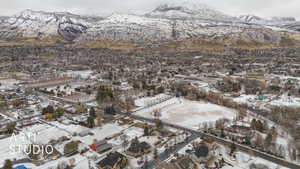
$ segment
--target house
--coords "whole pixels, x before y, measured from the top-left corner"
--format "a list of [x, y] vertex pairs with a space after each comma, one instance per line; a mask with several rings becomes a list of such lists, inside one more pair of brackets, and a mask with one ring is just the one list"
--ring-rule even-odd
[[112, 144], [108, 144], [110, 143], [106, 144], [105, 144], [100, 147], [97, 147], [96, 151], [99, 153], [103, 153], [107, 151], [112, 149], [113, 148]]
[[64, 146], [64, 155], [67, 157], [69, 157], [79, 152], [78, 151], [79, 144], [82, 142], [78, 141], [72, 141], [68, 143]]
[[204, 165], [203, 167], [205, 168], [212, 169], [218, 168], [221, 165], [217, 158], [212, 154], [214, 154], [214, 150], [218, 147], [214, 142], [205, 141], [201, 141], [203, 142], [193, 144], [193, 149], [191, 150], [187, 150], [186, 153], [190, 155], [187, 156], [192, 159], [192, 161], [196, 162], [197, 164]]
[[166, 137], [170, 137], [174, 136], [174, 133], [169, 130], [165, 128], [161, 128], [157, 129], [157, 130], [161, 136]]
[[196, 143], [193, 145], [193, 149], [192, 150], [188, 150], [187, 153], [189, 153], [191, 158], [195, 161], [199, 163], [205, 163], [209, 157], [210, 155], [210, 149], [209, 145], [203, 142], [201, 143]]
[[223, 80], [217, 81], [216, 85], [215, 85], [217, 89], [223, 92], [239, 92], [241, 90], [241, 86], [239, 82], [236, 80], [232, 78], [228, 77], [224, 78]]
[[151, 147], [148, 143], [144, 142], [139, 142], [138, 138], [135, 138], [132, 142], [130, 146], [127, 150], [127, 154], [134, 157], [139, 157], [145, 154], [147, 154], [151, 152]]
[[102, 153], [107, 151], [111, 149], [112, 149], [112, 145], [107, 143], [107, 142], [106, 140], [103, 140], [96, 142], [88, 147], [92, 148], [91, 149], [99, 153]]
[[102, 147], [100, 146], [107, 144], [107, 141], [106, 140], [103, 140], [99, 141], [95, 141], [95, 143], [89, 146], [92, 150], [96, 151], [98, 147]]
[[239, 133], [245, 135], [246, 135], [250, 134], [251, 130], [251, 128], [246, 126], [240, 125], [233, 125], [230, 127], [225, 129], [227, 130], [227, 131], [235, 133]]
[[170, 161], [172, 162], [167, 163], [163, 163], [158, 167], [161, 169], [196, 169], [198, 168], [196, 163], [190, 158], [186, 156], [183, 156], [178, 158], [175, 160]]
[[209, 150], [208, 146], [207, 146], [203, 144], [204, 145], [201, 145], [194, 147], [194, 155], [199, 159], [208, 157], [209, 154]]
[[48, 159], [55, 160], [61, 157], [62, 155], [56, 148], [52, 147], [53, 148], [53, 152], [50, 154], [46, 154], [46, 157], [44, 158]]
[[85, 130], [79, 133], [80, 138], [81, 137], [84, 137], [92, 134], [91, 133], [89, 130]]
[[127, 166], [128, 162], [127, 158], [123, 155], [118, 152], [112, 152], [114, 153], [109, 153], [104, 159], [97, 163], [97, 165], [98, 169], [123, 169]]

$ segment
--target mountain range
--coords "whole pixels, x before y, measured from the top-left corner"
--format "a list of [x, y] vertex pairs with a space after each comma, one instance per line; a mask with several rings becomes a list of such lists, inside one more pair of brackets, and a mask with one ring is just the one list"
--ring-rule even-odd
[[294, 18], [286, 17], [275, 17], [271, 19], [266, 19], [252, 15], [246, 15], [234, 17], [223, 13], [217, 10], [200, 3], [170, 3], [160, 5], [150, 12], [143, 15], [123, 14], [114, 14], [105, 17], [97, 16], [82, 16], [73, 14], [66, 12], [50, 12], [27, 10], [21, 12], [13, 16], [0, 17], [0, 40], [5, 41], [28, 38], [42, 39], [52, 37], [57, 37], [71, 42], [86, 41], [111, 40], [138, 41], [152, 41], [156, 42], [177, 40], [194, 39], [203, 39], [213, 41], [230, 43], [251, 42], [267, 44], [279, 44], [293, 35], [297, 35], [300, 31], [300, 22]]

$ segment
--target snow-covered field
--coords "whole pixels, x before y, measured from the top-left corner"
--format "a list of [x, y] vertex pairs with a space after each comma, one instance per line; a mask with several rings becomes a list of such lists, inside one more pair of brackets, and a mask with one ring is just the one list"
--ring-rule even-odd
[[83, 71], [68, 71], [61, 74], [64, 75], [76, 77], [79, 77], [84, 79], [93, 78], [97, 78], [92, 75], [93, 73], [93, 71], [89, 70], [85, 70]]
[[163, 121], [175, 124], [194, 129], [198, 129], [201, 123], [210, 122], [214, 122], [220, 119], [224, 118], [233, 120], [236, 116], [236, 110], [231, 109], [213, 104], [205, 102], [199, 101], [190, 101], [185, 99], [177, 98], [172, 98], [172, 99], [152, 107], [141, 110], [136, 112], [136, 114], [141, 116], [150, 118], [154, 118], [153, 113], [154, 110], [158, 110], [162, 113], [160, 119]]

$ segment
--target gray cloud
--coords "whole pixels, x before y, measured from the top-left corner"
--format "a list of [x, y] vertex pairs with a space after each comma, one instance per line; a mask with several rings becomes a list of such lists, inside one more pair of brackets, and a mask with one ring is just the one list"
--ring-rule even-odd
[[[82, 14], [92, 15], [109, 14], [114, 12], [127, 13], [144, 13], [152, 10], [158, 5], [166, 2], [167, 1], [181, 1], [179, 0], [6, 0], [1, 0], [0, 15], [12, 15], [26, 9], [38, 10], [53, 11], [68, 11], [73, 13]], [[253, 14], [264, 17], [279, 16], [291, 16], [295, 17], [300, 18], [300, 1], [298, 0], [228, 0], [187, 0], [190, 1], [199, 2], [200, 1], [219, 10], [231, 15], [249, 14]]]

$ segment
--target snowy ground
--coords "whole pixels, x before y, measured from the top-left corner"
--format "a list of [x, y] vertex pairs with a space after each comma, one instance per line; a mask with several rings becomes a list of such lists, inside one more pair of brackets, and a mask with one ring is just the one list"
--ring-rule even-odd
[[75, 159], [75, 165], [74, 169], [82, 169], [89, 168], [88, 159], [82, 155], [78, 154], [70, 157], [63, 157], [57, 160], [49, 162], [43, 165], [37, 167], [34, 169], [46, 169], [50, 167], [54, 167], [53, 168], [57, 167], [58, 164], [64, 163], [69, 164], [69, 160], [71, 159]]
[[10, 137], [5, 139], [1, 139], [0, 141], [0, 145], [2, 145], [0, 151], [0, 166], [3, 166], [5, 160], [8, 159], [21, 159], [26, 158], [26, 156], [23, 152], [23, 151], [19, 151], [19, 149], [12, 149], [14, 145], [15, 146], [20, 146], [21, 148], [21, 150], [23, 150], [23, 145], [28, 143], [22, 139], [18, 139], [22, 136], [17, 135], [14, 137]]
[[35, 136], [34, 140], [31, 141], [36, 144], [47, 144], [51, 139], [57, 140], [61, 137], [64, 136], [71, 137], [72, 135], [72, 133], [67, 130], [63, 128], [59, 128], [59, 127], [46, 124], [39, 124], [25, 128], [23, 128], [22, 132], [29, 134], [34, 134]]
[[222, 169], [241, 169], [250, 168], [250, 165], [254, 163], [255, 164], [262, 164], [266, 166], [267, 167], [269, 167], [265, 169], [287, 169], [287, 168], [280, 166], [269, 161], [267, 161], [258, 157], [254, 157], [250, 156], [249, 155], [242, 152], [237, 152], [236, 155], [236, 159], [233, 158], [228, 156], [225, 152], [225, 154], [223, 154], [224, 159], [229, 162], [233, 165], [235, 166], [233, 167], [228, 167], [227, 165], [227, 168], [225, 167]]
[[84, 78], [82, 79], [97, 78], [91, 74], [93, 74], [93, 71], [89, 70], [86, 70], [82, 71], [68, 71], [61, 74], [64, 75], [77, 77]]
[[240, 95], [242, 96], [233, 99], [234, 101], [245, 104], [253, 105], [258, 106], [258, 105], [263, 106], [269, 105], [278, 106], [287, 106], [296, 107], [300, 107], [300, 98], [295, 97], [291, 96], [283, 95], [278, 96], [274, 95], [264, 95], [265, 98], [261, 100], [255, 95]]
[[165, 99], [171, 97], [169, 96], [164, 94], [161, 94], [157, 95], [153, 97], [143, 97], [136, 100], [135, 101], [135, 105], [138, 107], [145, 107], [149, 105], [153, 104], [161, 99]]
[[[151, 138], [142, 137], [144, 132], [143, 129], [127, 125], [121, 126], [116, 123], [111, 123], [105, 124], [101, 127], [90, 129], [81, 126], [75, 125], [68, 125], [62, 124], [58, 122], [48, 122], [46, 123], [37, 125], [29, 127], [23, 129], [22, 132], [29, 134], [33, 133], [37, 136], [31, 139], [26, 137], [25, 139], [28, 145], [33, 142], [44, 143], [48, 143], [52, 139], [57, 139], [62, 136], [67, 136], [73, 140], [77, 140], [81, 141], [80, 147], [85, 148], [92, 144], [94, 140], [103, 140], [111, 136], [111, 139], [107, 142], [113, 144], [113, 148], [111, 151], [116, 151], [123, 152], [121, 135], [126, 135], [126, 140], [131, 140], [137, 137], [142, 138], [142, 140], [153, 144], [158, 140], [155, 137]], [[106, 154], [110, 152], [110, 151], [102, 154], [99, 154], [91, 150], [86, 153], [82, 155], [78, 154], [74, 156], [70, 157], [62, 157], [58, 160], [47, 162], [46, 164], [37, 167], [32, 164], [25, 164], [25, 166], [40, 169], [45, 169], [51, 167], [56, 167], [58, 164], [63, 162], [68, 163], [70, 159], [75, 159], [76, 166], [75, 169], [81, 169], [88, 168], [88, 157], [98, 156], [96, 157], [100, 159], [105, 158]], [[0, 165], [3, 164], [5, 159], [17, 159], [26, 158], [26, 156], [21, 153], [17, 153], [9, 155], [10, 150], [8, 146], [1, 149], [0, 152]], [[90, 130], [95, 135], [90, 135], [83, 137], [78, 136], [74, 136], [73, 137], [74, 133], [79, 133], [86, 130]], [[0, 140], [0, 144], [7, 145], [11, 144], [11, 137], [6, 139]], [[70, 141], [67, 141], [55, 146], [58, 151], [63, 152], [63, 148], [65, 144]], [[21, 139], [22, 137], [17, 137], [21, 140], [20, 142], [23, 143]], [[19, 142], [12, 143], [19, 144]]]
[[[222, 169], [249, 169], [249, 167], [252, 163], [257, 164], [262, 164], [269, 168], [264, 168], [266, 169], [288, 169], [268, 161], [262, 159], [258, 157], [251, 156], [242, 152], [237, 152], [236, 155], [236, 159], [235, 159], [227, 154], [230, 152], [229, 148], [222, 145], [218, 145], [218, 148], [214, 151], [213, 152], [219, 159], [224, 158], [224, 160], [228, 163], [229, 163], [234, 166], [233, 167], [228, 165], [228, 166], [223, 167]], [[193, 146], [191, 145], [193, 144], [189, 144], [186, 146], [177, 153], [181, 154], [185, 154], [186, 149], [187, 150], [191, 150]], [[195, 142], [199, 142], [203, 141], [199, 138], [195, 140]]]
[[216, 120], [224, 118], [229, 119], [234, 119], [236, 116], [236, 112], [235, 110], [209, 103], [200, 101], [199, 102], [186, 100], [187, 99], [175, 98], [172, 99], [152, 107], [141, 110], [136, 112], [136, 114], [141, 116], [150, 118], [154, 118], [153, 113], [154, 110], [158, 110], [162, 113], [160, 119], [163, 121], [175, 124], [194, 129], [198, 129], [200, 124], [206, 122], [215, 122]]
[[20, 82], [14, 79], [3, 79], [1, 80], [0, 78], [0, 85], [1, 83], [0, 88], [0, 92], [1, 90], [5, 91], [6, 90], [18, 88], [14, 85], [17, 84]]

